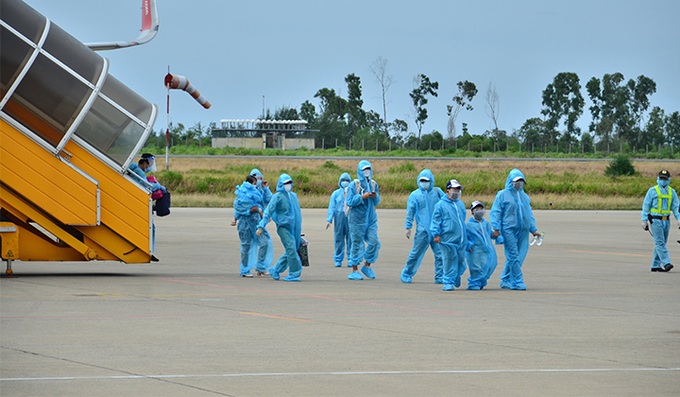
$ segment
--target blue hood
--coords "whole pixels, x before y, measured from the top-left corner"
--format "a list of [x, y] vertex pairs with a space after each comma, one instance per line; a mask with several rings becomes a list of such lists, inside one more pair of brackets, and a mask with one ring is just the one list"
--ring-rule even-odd
[[[276, 187], [276, 191], [279, 192], [284, 192], [285, 194], [285, 190], [283, 186], [285, 181], [291, 180], [292, 182], [292, 178], [289, 175], [284, 173], [285, 174], [281, 174], [278, 180]], [[294, 187], [294, 183], [293, 181], [293, 185]]]
[[366, 160], [362, 160], [358, 163], [357, 170], [357, 176], [360, 181], [365, 181], [365, 177], [364, 177], [362, 169], [366, 166], [367, 166], [371, 167], [370, 174], [370, 179], [373, 179], [373, 170], [372, 166], [370, 162]]
[[349, 173], [346, 172], [340, 175], [338, 182], [338, 186], [341, 187], [341, 182], [344, 181], [351, 182], [352, 180], [352, 179]]
[[512, 181], [517, 177], [521, 177], [525, 182], [526, 184], [526, 179], [523, 174], [519, 169], [512, 169], [509, 174], [506, 180], [505, 187], [506, 189], [510, 189], [514, 190], [513, 186], [512, 185]]
[[420, 178], [425, 177], [429, 179], [430, 181], [430, 185], [428, 191], [432, 191], [434, 189], [435, 185], [435, 179], [433, 174], [429, 169], [425, 169], [420, 172], [420, 173], [417, 178], [416, 183], [419, 188], [419, 182]]
[[262, 177], [263, 179], [263, 174], [258, 170], [260, 169], [254, 168], [255, 169], [251, 170], [250, 175], [253, 175], [257, 177]]

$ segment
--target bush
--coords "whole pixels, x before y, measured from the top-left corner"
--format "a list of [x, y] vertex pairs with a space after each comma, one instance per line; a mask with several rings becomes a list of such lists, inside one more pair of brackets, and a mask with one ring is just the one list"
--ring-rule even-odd
[[605, 171], [605, 175], [610, 177], [627, 176], [633, 176], [636, 172], [634, 167], [627, 156], [620, 155], [614, 158], [606, 169]]

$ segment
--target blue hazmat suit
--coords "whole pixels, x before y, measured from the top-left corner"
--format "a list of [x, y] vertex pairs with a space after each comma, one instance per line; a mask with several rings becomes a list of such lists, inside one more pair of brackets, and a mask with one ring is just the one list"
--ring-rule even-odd
[[[273, 259], [273, 244], [270, 234], [263, 230], [261, 237], [256, 235], [257, 226], [261, 218], [261, 213], [264, 209], [262, 194], [257, 190], [255, 186], [248, 182], [244, 182], [237, 187], [235, 193], [237, 197], [234, 203], [234, 217], [238, 220], [237, 228], [241, 244], [240, 249], [241, 256], [240, 269], [240, 275], [250, 274], [254, 267], [259, 272], [266, 273]], [[253, 207], [257, 207], [258, 211], [252, 212]]]
[[430, 227], [430, 233], [433, 237], [440, 236], [440, 251], [443, 263], [443, 275], [442, 282], [446, 285], [452, 285], [457, 288], [461, 285], [461, 277], [465, 271], [465, 253], [468, 244], [465, 225], [466, 213], [465, 205], [460, 199], [452, 200], [447, 194], [436, 204], [434, 210]]
[[[445, 194], [439, 187], [435, 187], [435, 179], [433, 174], [429, 169], [425, 169], [420, 172], [416, 181], [418, 188], [411, 193], [408, 198], [406, 212], [405, 229], [410, 230], [413, 228], [413, 224], [414, 218], [416, 223], [416, 229], [413, 235], [413, 245], [401, 274], [402, 281], [409, 280], [414, 277], [429, 246], [432, 250], [434, 255], [434, 279], [435, 283], [442, 283], [443, 273], [443, 264], [439, 245], [433, 241], [434, 236], [431, 234], [430, 227], [432, 216], [435, 206]], [[423, 189], [419, 182], [421, 178], [425, 178], [429, 179], [429, 185], [427, 189]]]
[[519, 177], [525, 180], [520, 170], [512, 169], [506, 180], [505, 189], [499, 191], [496, 196], [490, 212], [490, 219], [493, 230], [498, 230], [504, 241], [504, 251], [506, 259], [500, 279], [501, 288], [518, 289], [526, 289], [523, 278], [522, 265], [527, 255], [529, 244], [529, 234], [537, 231], [529, 197], [524, 191], [523, 187], [517, 191], [513, 186], [513, 179]]
[[339, 177], [338, 184], [339, 188], [334, 191], [330, 197], [326, 222], [334, 224], [334, 254], [333, 258], [336, 265], [340, 267], [345, 257], [345, 247], [346, 249], [348, 260], [351, 246], [349, 235], [349, 226], [347, 220], [347, 216], [344, 211], [345, 203], [346, 189], [341, 186], [343, 182], [351, 183], [352, 179], [349, 173], [344, 173]]
[[[166, 188], [157, 182], [150, 182], [147, 180], [145, 171], [136, 163], [131, 163], [128, 169], [132, 174], [133, 179], [140, 185], [146, 189], [148, 189], [152, 192], [159, 190], [166, 192]], [[152, 219], [152, 224], [150, 253], [153, 254], [155, 251], [155, 224]]]
[[302, 271], [302, 265], [301, 260], [298, 254], [298, 250], [301, 244], [301, 238], [302, 222], [301, 211], [297, 195], [293, 191], [287, 192], [284, 187], [284, 182], [293, 179], [286, 173], [280, 175], [276, 187], [276, 191], [268, 205], [264, 211], [263, 217], [260, 221], [257, 227], [264, 229], [271, 219], [276, 225], [278, 234], [285, 251], [275, 264], [270, 270], [270, 274], [275, 278], [281, 273], [288, 269], [288, 278], [299, 278]]
[[271, 200], [273, 195], [269, 186], [264, 186], [262, 185], [264, 178], [262, 173], [256, 168], [250, 171], [250, 175], [255, 176], [257, 180], [256, 188], [262, 195], [264, 206], [266, 208]]
[[678, 195], [674, 189], [668, 185], [671, 179], [663, 180], [657, 177], [657, 185], [652, 187], [647, 192], [642, 207], [642, 221], [647, 221], [650, 214], [657, 218], [665, 216], [668, 219], [651, 219], [651, 224], [650, 226], [655, 246], [651, 265], [652, 269], [658, 269], [672, 262], [666, 245], [668, 239], [670, 228], [670, 214], [672, 213], [676, 220], [680, 220]]
[[[355, 180], [348, 186], [346, 200], [347, 204], [350, 208], [348, 218], [351, 247], [348, 263], [351, 266], [359, 266], [363, 258], [367, 263], [372, 264], [377, 261], [381, 245], [378, 236], [378, 220], [375, 208], [380, 202], [379, 185], [372, 179], [373, 173], [373, 169], [371, 168], [369, 176], [365, 178], [362, 169], [367, 166], [371, 166], [370, 161], [362, 160], [358, 163], [357, 170], [359, 184], [358, 188]], [[377, 195], [367, 199], [362, 198], [362, 193], [373, 192]]]
[[489, 279], [495, 270], [498, 262], [496, 252], [492, 240], [492, 231], [491, 224], [485, 219], [478, 221], [471, 216], [466, 223], [466, 230], [470, 248], [467, 253], [467, 263], [469, 270], [468, 285], [468, 289], [483, 289], [487, 284]]

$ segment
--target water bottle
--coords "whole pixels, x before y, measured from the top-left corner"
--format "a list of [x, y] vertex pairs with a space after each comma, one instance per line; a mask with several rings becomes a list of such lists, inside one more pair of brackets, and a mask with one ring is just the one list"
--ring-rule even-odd
[[537, 246], [541, 246], [543, 242], [544, 236], [545, 233], [539, 233], [541, 234], [537, 236], [535, 234], [530, 242], [530, 246], [537, 245]]

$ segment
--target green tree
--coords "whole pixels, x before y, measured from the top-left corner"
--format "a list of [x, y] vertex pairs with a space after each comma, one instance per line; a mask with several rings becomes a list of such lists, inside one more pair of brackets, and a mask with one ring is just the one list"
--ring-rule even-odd
[[399, 119], [395, 119], [394, 121], [388, 124], [388, 126], [389, 130], [393, 132], [392, 136], [395, 137], [399, 137], [403, 139], [403, 137], [408, 131], [408, 124], [406, 121]]
[[300, 120], [300, 117], [296, 108], [284, 106], [283, 107], [277, 108], [274, 113], [273, 118], [275, 120]]
[[337, 95], [333, 89], [323, 88], [316, 93], [314, 97], [320, 99], [320, 112], [322, 118], [330, 118], [338, 120], [344, 119], [347, 111], [347, 101]]
[[348, 74], [345, 79], [348, 89], [348, 97], [346, 104], [347, 118], [350, 138], [354, 135], [356, 131], [366, 126], [366, 113], [362, 108], [363, 104], [362, 95], [361, 81], [359, 77], [353, 74]]
[[665, 122], [665, 127], [666, 139], [669, 143], [675, 147], [680, 146], [680, 112], [676, 111], [666, 117]]
[[452, 99], [455, 105], [447, 105], [447, 114], [449, 118], [447, 129], [451, 140], [455, 139], [456, 131], [455, 123], [460, 111], [464, 109], [469, 111], [473, 110], [471, 102], [478, 92], [475, 84], [466, 80], [457, 82], [458, 92]]
[[322, 88], [315, 94], [315, 98], [319, 98], [320, 102], [320, 114], [315, 125], [319, 131], [316, 135], [316, 146], [334, 147], [336, 145], [343, 145], [349, 148], [350, 143], [350, 139], [347, 133], [347, 128], [345, 120], [347, 105], [347, 101], [336, 95], [334, 89]]
[[418, 130], [418, 140], [420, 140], [423, 126], [428, 117], [428, 113], [425, 106], [428, 102], [428, 96], [432, 96], [437, 97], [438, 95], [437, 91], [439, 86], [439, 82], [431, 82], [428, 76], [421, 74], [414, 78], [414, 85], [416, 86], [409, 94], [412, 100], [416, 115], [415, 123]]
[[621, 129], [626, 129], [627, 121], [629, 92], [626, 86], [622, 84], [624, 77], [622, 73], [604, 74], [602, 81], [594, 77], [586, 84], [587, 92], [593, 104], [590, 108], [592, 121], [588, 130], [596, 135], [599, 138], [602, 145], [608, 150], [610, 145], [613, 141], [614, 135], [618, 138], [622, 136]]
[[630, 92], [630, 109], [633, 120], [636, 124], [640, 125], [644, 114], [650, 105], [649, 97], [656, 92], [656, 84], [652, 79], [640, 74], [636, 80], [629, 80], [627, 86]]
[[422, 149], [435, 150], [439, 150], [443, 148], [444, 139], [441, 133], [435, 130], [431, 132], [433, 133], [423, 135], [420, 142]]
[[561, 120], [564, 118], [566, 140], [571, 141], [573, 135], [580, 136], [580, 131], [575, 124], [583, 111], [584, 104], [584, 100], [580, 92], [581, 88], [579, 77], [576, 73], [568, 72], [557, 73], [554, 79], [553, 83], [549, 84], [543, 92], [543, 99], [542, 104], [544, 107], [541, 113], [547, 117], [546, 122], [548, 130], [551, 135], [551, 139], [550, 143], [553, 144], [555, 139], [560, 135], [558, 129]]
[[642, 121], [646, 112], [650, 105], [649, 97], [656, 92], [656, 83], [651, 79], [641, 74], [636, 80], [632, 79], [628, 81], [627, 86], [629, 93], [629, 111], [626, 139], [630, 146], [635, 147], [641, 147], [648, 143], [643, 140], [645, 137], [642, 128]]
[[301, 106], [300, 111], [300, 115], [301, 119], [306, 120], [311, 126], [316, 122], [317, 116], [315, 107], [312, 103], [307, 100]]
[[664, 110], [658, 107], [654, 107], [650, 114], [649, 120], [643, 132], [643, 138], [641, 143], [646, 147], [651, 146], [658, 149], [665, 143], [665, 122], [666, 120]]
[[539, 150], [546, 142], [546, 126], [544, 121], [539, 118], [531, 118], [526, 120], [520, 129], [515, 132], [516, 137], [522, 142], [527, 151], [533, 151], [538, 146]]
[[581, 142], [582, 152], [585, 153], [592, 153], [594, 150], [594, 143], [593, 138], [591, 134], [587, 132], [583, 133], [583, 134], [581, 138]]

